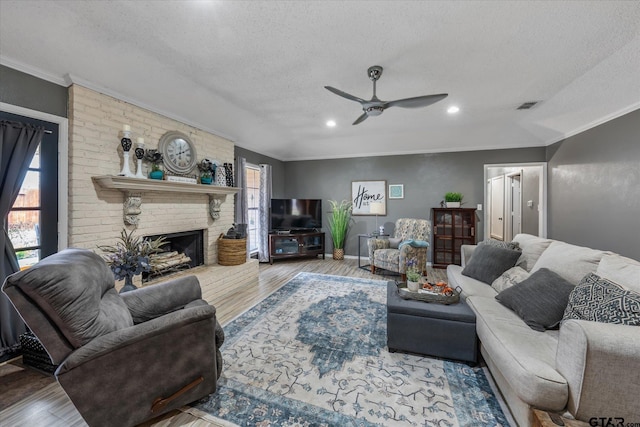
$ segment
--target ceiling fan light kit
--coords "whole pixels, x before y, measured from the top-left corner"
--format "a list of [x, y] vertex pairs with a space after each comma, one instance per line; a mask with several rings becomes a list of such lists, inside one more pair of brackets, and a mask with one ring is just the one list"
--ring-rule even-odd
[[376, 82], [381, 76], [384, 68], [378, 65], [368, 67], [367, 74], [373, 83], [373, 95], [371, 100], [364, 100], [335, 88], [329, 86], [325, 86], [326, 89], [335, 94], [350, 100], [355, 101], [361, 104], [364, 113], [354, 121], [353, 125], [357, 125], [366, 119], [371, 116], [378, 116], [387, 108], [395, 106], [403, 108], [416, 108], [425, 107], [446, 98], [449, 94], [438, 94], [421, 96], [391, 101], [383, 101], [377, 98], [376, 93]]

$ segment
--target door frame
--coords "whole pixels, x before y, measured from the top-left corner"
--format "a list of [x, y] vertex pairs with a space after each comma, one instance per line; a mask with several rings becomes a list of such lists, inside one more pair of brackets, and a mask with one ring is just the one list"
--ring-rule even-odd
[[[503, 175], [488, 178], [488, 191], [489, 193], [488, 198], [489, 202], [494, 200], [494, 190], [497, 189], [502, 193], [502, 212], [495, 212], [495, 206], [491, 203], [487, 203], [486, 216], [487, 214], [487, 232], [486, 236], [493, 239], [504, 240], [505, 236], [506, 222], [505, 220], [507, 207], [506, 202], [506, 177]], [[501, 218], [496, 218], [501, 221], [501, 231], [499, 237], [496, 234], [496, 230], [493, 226], [494, 215], [503, 217]], [[501, 182], [496, 182], [497, 180], [501, 180]]]
[[0, 102], [0, 109], [6, 112], [58, 124], [58, 213], [58, 251], [67, 247], [68, 243], [68, 143], [68, 120], [67, 118], [14, 105]]
[[[539, 198], [538, 223], [539, 221], [538, 233], [539, 237], [547, 238], [547, 230], [548, 192], [547, 187], [548, 183], [547, 172], [547, 162], [531, 162], [529, 163], [516, 163], [484, 164], [484, 182], [486, 183], [489, 178], [489, 169], [494, 168], [512, 168], [535, 167], [539, 168]], [[489, 204], [487, 187], [485, 184], [484, 189], [484, 234], [486, 240], [489, 235]]]

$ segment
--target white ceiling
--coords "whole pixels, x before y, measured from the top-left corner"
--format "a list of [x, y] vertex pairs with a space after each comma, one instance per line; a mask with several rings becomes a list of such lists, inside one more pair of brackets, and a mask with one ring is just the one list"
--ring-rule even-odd
[[[640, 107], [640, 1], [630, 1], [278, 1], [0, 1], [0, 63], [67, 86], [71, 81], [96, 89], [233, 140], [237, 145], [282, 160], [293, 160], [537, 146], [544, 146]], [[366, 100], [372, 96], [372, 85], [365, 72], [371, 64], [385, 67], [377, 88], [378, 98], [389, 100], [446, 92], [449, 98], [421, 109], [392, 108], [355, 126], [350, 125], [362, 112], [359, 104], [332, 94], [322, 86], [330, 85]], [[531, 110], [517, 111], [516, 107], [525, 101], [542, 101]], [[445, 113], [453, 103], [462, 109], [456, 116]], [[335, 129], [324, 126], [329, 118], [337, 122]]]

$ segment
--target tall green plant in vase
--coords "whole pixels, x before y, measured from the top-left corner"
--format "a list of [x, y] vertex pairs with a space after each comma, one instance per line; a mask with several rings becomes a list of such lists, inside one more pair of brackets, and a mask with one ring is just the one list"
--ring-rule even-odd
[[328, 220], [330, 232], [333, 243], [333, 259], [338, 260], [344, 260], [344, 247], [351, 220], [352, 209], [353, 207], [351, 202], [344, 200], [338, 203], [337, 201], [329, 200], [331, 207], [330, 215]]

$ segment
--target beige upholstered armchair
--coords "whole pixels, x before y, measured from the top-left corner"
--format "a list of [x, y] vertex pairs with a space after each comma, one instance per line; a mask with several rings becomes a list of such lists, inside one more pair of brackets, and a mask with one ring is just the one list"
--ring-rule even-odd
[[219, 348], [225, 337], [215, 317], [216, 309], [201, 298], [201, 289], [196, 276], [184, 277], [120, 294], [115, 291], [113, 274], [102, 258], [87, 249], [67, 249], [48, 257], [28, 269], [8, 276], [2, 288], [26, 323], [41, 342], [54, 364], [59, 366], [55, 372], [55, 377], [89, 426], [133, 426], [203, 397], [215, 391], [222, 364]]
[[398, 273], [400, 274], [403, 281], [406, 280], [407, 261], [413, 258], [417, 259], [417, 264], [424, 274], [426, 274], [426, 265], [428, 257], [428, 249], [431, 232], [431, 224], [429, 220], [419, 219], [401, 218], [396, 221], [395, 225], [394, 236], [388, 239], [374, 238], [368, 240], [369, 259], [372, 273], [375, 273], [378, 268]]

